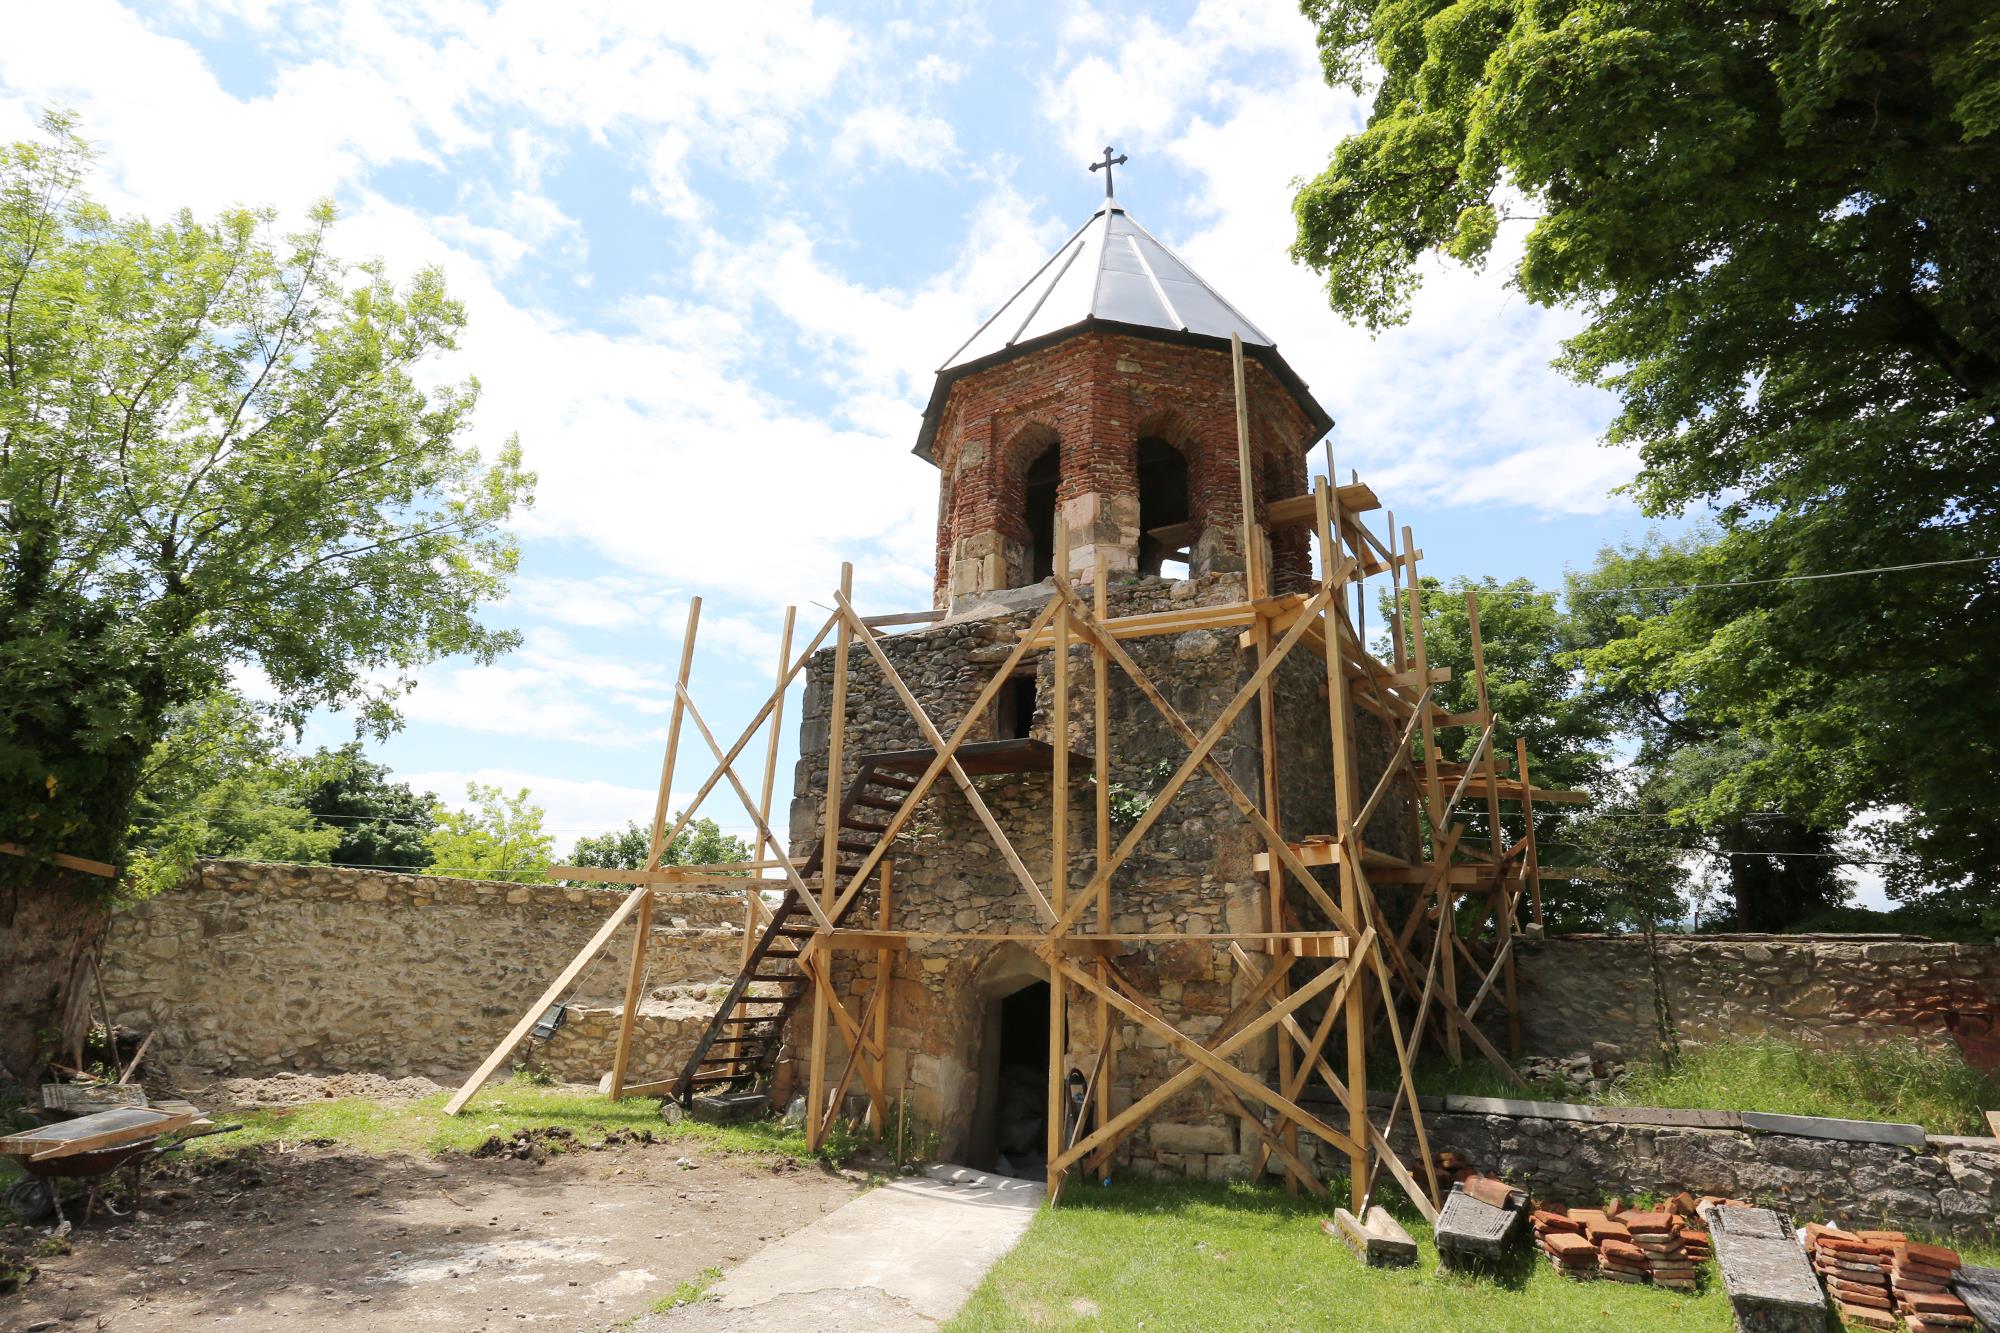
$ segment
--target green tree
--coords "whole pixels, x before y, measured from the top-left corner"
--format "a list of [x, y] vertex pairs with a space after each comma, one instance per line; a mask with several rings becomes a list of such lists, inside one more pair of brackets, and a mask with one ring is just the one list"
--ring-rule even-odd
[[338, 833], [328, 858], [336, 864], [421, 870], [432, 863], [427, 840], [434, 827], [435, 794], [414, 792], [406, 783], [390, 781], [389, 768], [365, 758], [359, 742], [351, 742], [335, 751], [321, 750], [304, 767], [301, 796], [303, 807], [317, 823]]
[[[1559, 364], [1620, 397], [1610, 443], [1638, 446], [1643, 467], [1633, 489], [1651, 514], [1714, 504], [1723, 532], [1701, 561], [1721, 588], [1673, 615], [1681, 634], [1705, 634], [1738, 658], [1707, 675], [1708, 712], [1741, 727], [1758, 779], [1823, 830], [1856, 808], [1904, 810], [1882, 835], [1901, 855], [1898, 888], [2000, 896], [2000, 829], [1982, 807], [2000, 765], [1985, 659], [2000, 630], [2000, 536], [2000, 99], [2000, 13], [1982, 0], [1743, 7], [1616, 0], [1306, 0], [1329, 80], [1374, 92], [1368, 123], [1298, 195], [1296, 256], [1323, 272], [1334, 307], [1377, 328], [1403, 318], [1427, 254], [1485, 263], [1504, 224], [1525, 227], [1511, 281], [1533, 301], [1579, 307], [1588, 321]], [[1767, 582], [1840, 570], [1924, 564], [1929, 568], [1859, 580]]]
[[140, 878], [158, 878], [174, 872], [198, 856], [281, 862], [324, 863], [330, 859], [341, 834], [316, 820], [301, 802], [299, 788], [305, 762], [285, 749], [272, 723], [239, 696], [226, 691], [173, 711], [146, 764], [133, 805], [133, 825], [129, 838], [132, 874]]
[[[84, 192], [90, 156], [66, 115], [47, 115], [44, 139], [0, 148], [0, 837], [33, 853], [0, 866], [10, 931], [0, 932], [0, 1061], [25, 1074], [103, 929], [110, 883], [53, 871], [40, 856], [59, 851], [115, 863], [124, 857], [144, 768], [177, 712], [221, 691], [233, 669], [256, 668], [271, 683], [271, 719], [295, 728], [313, 708], [353, 708], [378, 731], [394, 725], [394, 700], [418, 665], [453, 652], [485, 661], [510, 646], [514, 636], [480, 624], [476, 609], [502, 591], [516, 551], [503, 522], [532, 489], [512, 441], [483, 457], [465, 441], [476, 385], [418, 383], [420, 363], [455, 344], [465, 316], [434, 270], [398, 287], [379, 263], [343, 264], [328, 251], [332, 206], [316, 207], [303, 232], [276, 236], [271, 213], [236, 209], [205, 223], [184, 212], [162, 223], [111, 216]], [[175, 869], [159, 859], [136, 867], [139, 891], [171, 878]]]
[[[662, 865], [705, 865], [744, 862], [752, 859], [749, 845], [741, 838], [723, 833], [714, 818], [698, 817], [669, 844], [661, 858]], [[624, 829], [578, 839], [570, 857], [570, 864], [639, 870], [645, 865], [651, 846], [651, 829], [629, 820]], [[681, 817], [677, 811], [669, 825]]]
[[509, 797], [497, 785], [467, 784], [467, 797], [474, 809], [462, 811], [439, 805], [433, 809], [434, 828], [425, 841], [429, 854], [428, 870], [437, 874], [528, 882], [545, 881], [552, 858], [554, 838], [543, 831], [544, 810], [532, 803], [529, 790], [523, 787]]
[[[1727, 577], [1712, 540], [1699, 536], [1602, 551], [1592, 569], [1569, 576], [1568, 599], [1576, 651], [1569, 659], [1583, 672], [1586, 703], [1633, 743], [1634, 799], [1650, 819], [1670, 824], [1682, 849], [1724, 861], [1736, 927], [1753, 930], [1783, 930], [1845, 899], [1839, 836], [1858, 810], [1852, 752], [1837, 716], [1828, 716], [1805, 679], [1792, 689], [1767, 695], [1744, 687], [1744, 677], [1813, 672], [1811, 659], [1775, 661], [1755, 616], [1733, 614], [1737, 590], [1699, 586]], [[1789, 708], [1795, 696], [1809, 700], [1809, 718], [1771, 716], [1769, 710]], [[1766, 739], [1782, 729], [1793, 735], [1788, 747]]]

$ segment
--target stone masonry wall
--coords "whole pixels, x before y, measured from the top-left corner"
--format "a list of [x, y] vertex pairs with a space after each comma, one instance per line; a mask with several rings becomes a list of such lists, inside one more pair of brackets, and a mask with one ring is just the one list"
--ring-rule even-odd
[[[1660, 936], [1657, 966], [1680, 1042], [1695, 1045], [1729, 1039], [1775, 1037], [1838, 1048], [1892, 1039], [1951, 1044], [1980, 1069], [2000, 1068], [2000, 946], [1939, 943], [1894, 937], [1780, 936]], [[1584, 935], [1517, 944], [1525, 1042], [1532, 1053], [1561, 1054], [1590, 1050], [1595, 1042], [1617, 1045], [1627, 1057], [1647, 1058], [1660, 1049], [1653, 962], [1641, 937]]]
[[[2000, 1225], [2000, 1140], [1933, 1136], [1920, 1148], [1738, 1130], [1432, 1111], [1424, 1115], [1432, 1150], [1461, 1152], [1482, 1170], [1496, 1172], [1542, 1198], [1567, 1204], [1595, 1203], [1616, 1195], [1661, 1194], [1682, 1190], [1729, 1195], [1783, 1210], [1797, 1221], [1835, 1221], [1846, 1225], [1907, 1227], [1921, 1232], [1995, 1236]], [[1391, 1139], [1414, 1162], [1405, 1115]]]
[[[311, 866], [205, 861], [177, 888], [117, 913], [107, 946], [105, 984], [118, 1023], [158, 1033], [153, 1053], [183, 1070], [240, 1074], [349, 1071], [455, 1078], [470, 1072], [602, 924], [621, 899], [620, 891], [489, 882]], [[648, 991], [636, 1037], [635, 1076], [676, 1072], [741, 956], [742, 898], [689, 892], [663, 897], [655, 911]], [[579, 977], [566, 1023], [549, 1042], [526, 1041], [516, 1057], [532, 1055], [568, 1080], [593, 1081], [607, 1068], [625, 983], [631, 932], [622, 928]]]
[[[1206, 1036], [1241, 997], [1243, 984], [1225, 943], [1202, 936], [1264, 929], [1264, 881], [1250, 860], [1263, 843], [1211, 779], [1197, 774], [1114, 878], [1112, 931], [1175, 931], [1191, 938], [1126, 953], [1118, 967], [1187, 1034]], [[890, 955], [889, 1086], [908, 1093], [913, 1114], [942, 1131], [947, 1158], [967, 1149], [978, 1096], [987, 1007], [998, 996], [1047, 970], [1027, 947], [997, 940], [922, 939]], [[1036, 934], [1042, 929], [1033, 905], [958, 791], [942, 779], [894, 848], [895, 930]], [[946, 736], [1006, 655], [1028, 614], [954, 622], [885, 640], [885, 652]], [[1252, 669], [1229, 629], [1129, 640], [1124, 645], [1197, 732], [1216, 716]], [[1286, 805], [1284, 823], [1291, 834], [1331, 831], [1325, 708], [1316, 691], [1325, 669], [1301, 655], [1279, 677], [1281, 770], [1300, 797]], [[1127, 1141], [1120, 1160], [1153, 1169], [1222, 1176], [1247, 1172], [1239, 1127], [1198, 1084]], [[1114, 667], [1107, 708], [1114, 738], [1111, 781], [1135, 794], [1152, 794], [1187, 752], [1151, 703]], [[808, 669], [791, 829], [795, 854], [803, 854], [820, 835], [833, 654], [821, 653]], [[845, 764], [850, 775], [863, 753], [922, 746], [915, 727], [868, 657], [850, 659]], [[1038, 881], [1049, 879], [1050, 778], [1044, 773], [977, 778], [981, 795]], [[1162, 1037], [1119, 1019], [1111, 1025], [1116, 1072], [1110, 1087], [1114, 1114], [1180, 1066]], [[1150, 579], [1115, 584], [1114, 615], [1237, 599], [1241, 582], [1229, 575], [1178, 582]], [[1094, 871], [1094, 796], [1086, 767], [1072, 776], [1070, 885], [1079, 890]], [[1246, 711], [1214, 751], [1216, 760], [1249, 793], [1261, 788], [1255, 708]], [[1072, 662], [1072, 750], [1089, 752], [1092, 680], [1087, 652], [1079, 648]], [[1096, 1059], [1095, 1003], [1072, 990], [1069, 1060], [1087, 1074]], [[865, 997], [877, 974], [875, 955], [842, 954], [835, 974]], [[1050, 654], [1028, 661], [1039, 677], [1035, 737], [1050, 741]], [[879, 908], [872, 884], [860, 897], [848, 925], [874, 926]], [[1269, 1042], [1245, 1055], [1247, 1069], [1268, 1064]], [[804, 1009], [791, 1030], [794, 1055], [804, 1049]], [[1310, 978], [1310, 962], [1294, 973], [1297, 984]]]

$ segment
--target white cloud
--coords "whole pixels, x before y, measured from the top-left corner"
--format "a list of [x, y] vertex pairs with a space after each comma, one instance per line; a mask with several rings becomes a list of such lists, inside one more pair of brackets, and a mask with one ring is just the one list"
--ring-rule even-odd
[[867, 158], [896, 162], [915, 170], [942, 172], [957, 168], [957, 137], [950, 123], [937, 116], [883, 104], [873, 104], [857, 109], [846, 118], [834, 150], [836, 159], [849, 166]]
[[[1333, 439], [1338, 469], [1359, 468], [1381, 494], [1443, 506], [1514, 506], [1544, 513], [1601, 513], [1631, 505], [1606, 493], [1635, 472], [1634, 456], [1597, 443], [1611, 410], [1609, 396], [1570, 384], [1549, 369], [1563, 339], [1582, 326], [1576, 313], [1532, 306], [1505, 285], [1525, 229], [1510, 226], [1484, 272], [1441, 261], [1425, 261], [1426, 280], [1406, 324], [1373, 337], [1331, 313], [1318, 276], [1290, 260], [1295, 182], [1320, 172], [1335, 141], [1365, 124], [1366, 107], [1351, 93], [1326, 87], [1314, 58], [1310, 23], [1293, 6], [1273, 0], [1206, 0], [1177, 31], [1145, 18], [1121, 31], [1114, 61], [1088, 52], [1103, 46], [1104, 18], [1085, 5], [1072, 13], [1063, 41], [1078, 57], [1054, 76], [1046, 116], [1079, 151], [1126, 134], [1164, 142], [1167, 156], [1205, 183], [1188, 197], [1204, 224], [1193, 236], [1167, 238], [1189, 263], [1270, 335], [1338, 423]], [[1145, 219], [1144, 159], [1136, 153], [1125, 201]], [[1232, 83], [1234, 64], [1254, 53], [1259, 77]]]
[[[238, 99], [224, 90], [195, 47], [172, 32], [174, 27], [212, 37], [227, 27], [212, 14], [141, 16], [109, 0], [81, 0], [10, 15], [8, 40], [0, 49], [0, 83], [14, 92], [13, 115], [23, 123], [33, 102], [68, 101], [78, 105], [92, 134], [117, 150], [108, 159], [123, 200], [154, 212], [187, 205], [203, 213], [250, 198], [291, 209], [358, 179], [371, 167], [410, 162], [441, 166], [463, 153], [494, 147], [498, 119], [526, 114], [550, 129], [583, 132], [594, 139], [657, 132], [683, 148], [654, 183], [664, 205], [685, 205], [674, 187], [689, 151], [766, 176], [796, 117], [830, 91], [856, 46], [845, 24], [813, 13], [805, 0], [733, 8], [628, 4], [607, 0], [551, 6], [534, 0], [504, 0], [497, 8], [461, 3], [409, 6], [377, 0], [312, 0], [290, 7], [283, 36], [268, 34], [267, 52], [277, 59], [268, 94]], [[519, 174], [540, 170], [534, 143], [499, 131]], [[245, 7], [244, 19], [256, 28], [266, 11]]]

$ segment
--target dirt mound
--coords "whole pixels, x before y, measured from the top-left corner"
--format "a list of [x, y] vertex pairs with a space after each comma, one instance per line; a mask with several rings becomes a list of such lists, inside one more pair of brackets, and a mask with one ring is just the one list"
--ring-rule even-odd
[[572, 1130], [561, 1126], [518, 1129], [511, 1137], [491, 1136], [472, 1149], [469, 1155], [479, 1159], [506, 1159], [543, 1161], [554, 1155], [575, 1150], [581, 1146]]
[[446, 1091], [442, 1086], [422, 1076], [392, 1079], [373, 1073], [347, 1073], [323, 1076], [283, 1073], [263, 1078], [233, 1078], [216, 1081], [194, 1098], [200, 1104], [246, 1107], [293, 1105], [328, 1099], [361, 1098], [377, 1100], [422, 1098]]

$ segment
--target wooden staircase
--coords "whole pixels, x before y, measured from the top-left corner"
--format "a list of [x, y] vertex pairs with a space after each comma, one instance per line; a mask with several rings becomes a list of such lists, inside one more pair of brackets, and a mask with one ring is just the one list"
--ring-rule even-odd
[[[798, 901], [796, 889], [788, 887], [668, 1096], [685, 1105], [704, 1092], [749, 1090], [769, 1078], [783, 1043], [786, 1024], [812, 985], [797, 961], [816, 929], [810, 911]], [[837, 869], [842, 882], [858, 870], [917, 783], [917, 778], [863, 757], [838, 809]], [[821, 871], [823, 846], [817, 842], [809, 857], [798, 867], [800, 878], [810, 883]], [[752, 985], [764, 987], [767, 993], [752, 995]], [[852, 901], [835, 924], [854, 910]]]

